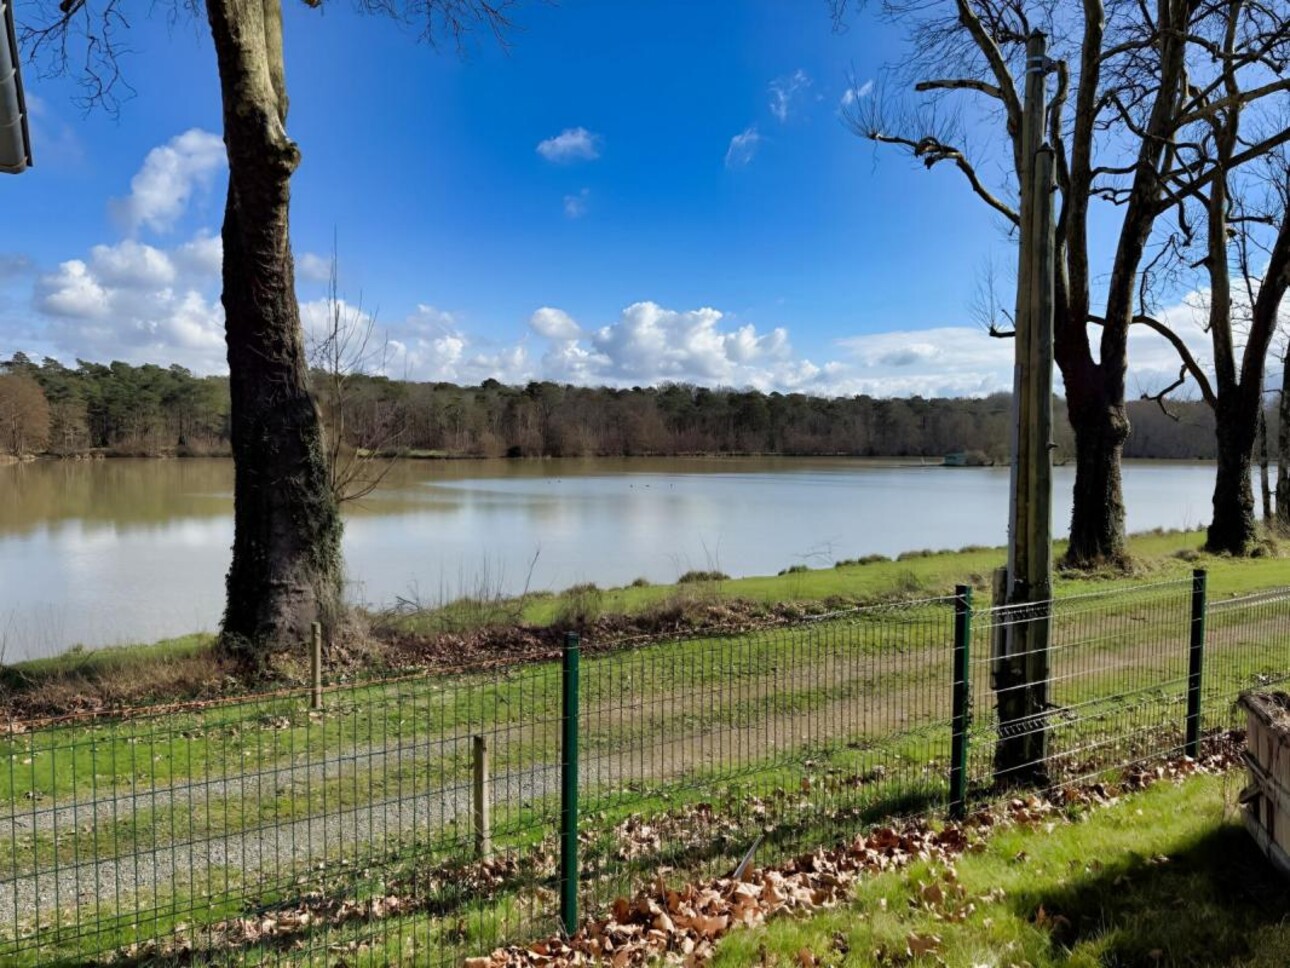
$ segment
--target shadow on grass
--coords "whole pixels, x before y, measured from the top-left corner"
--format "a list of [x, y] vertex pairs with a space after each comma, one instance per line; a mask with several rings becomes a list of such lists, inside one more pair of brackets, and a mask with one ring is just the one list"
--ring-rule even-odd
[[1048, 928], [1057, 949], [1085, 953], [1107, 966], [1244, 966], [1290, 966], [1290, 881], [1280, 875], [1239, 824], [1227, 823], [1202, 835], [1179, 842], [1170, 854], [1156, 857], [1137, 856], [1065, 879], [1060, 887], [1013, 894], [1010, 902], [1019, 915]]

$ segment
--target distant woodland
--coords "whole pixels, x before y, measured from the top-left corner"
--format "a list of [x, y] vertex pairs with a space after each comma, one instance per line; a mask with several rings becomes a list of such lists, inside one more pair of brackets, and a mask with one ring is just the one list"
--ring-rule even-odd
[[[344, 380], [342, 401], [331, 398], [339, 384], [322, 373], [314, 382], [323, 416], [342, 429], [349, 447], [428, 456], [551, 457], [710, 454], [847, 455], [935, 458], [962, 452], [969, 463], [1003, 462], [1008, 454], [1009, 397], [880, 399], [863, 395], [831, 398], [674, 384], [655, 387], [591, 388], [536, 382], [518, 388], [489, 380], [478, 386], [409, 382], [355, 375]], [[78, 361], [74, 369], [48, 358], [38, 363], [19, 354], [0, 365], [0, 452], [16, 455], [196, 456], [229, 454], [229, 397], [227, 377], [196, 376], [183, 367]], [[1130, 458], [1195, 459], [1215, 456], [1213, 413], [1202, 402], [1171, 401], [1168, 415], [1153, 401], [1129, 403], [1133, 430], [1124, 452]], [[1057, 459], [1073, 456], [1073, 441], [1060, 398], [1057, 402]], [[1270, 438], [1276, 441], [1275, 410], [1268, 411]]]

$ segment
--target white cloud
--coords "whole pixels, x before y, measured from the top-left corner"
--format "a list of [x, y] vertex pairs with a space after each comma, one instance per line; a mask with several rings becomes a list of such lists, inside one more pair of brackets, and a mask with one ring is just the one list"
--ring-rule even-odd
[[575, 194], [564, 195], [563, 206], [566, 217], [573, 219], [580, 218], [586, 213], [591, 190], [584, 188]]
[[799, 68], [792, 74], [777, 78], [769, 84], [770, 100], [769, 107], [773, 116], [782, 123], [789, 119], [795, 98], [809, 87], [812, 82], [804, 70]]
[[[55, 347], [71, 356], [100, 360], [122, 359], [132, 362], [180, 363], [200, 372], [219, 372], [225, 368], [222, 309], [216, 301], [194, 288], [147, 282], [159, 263], [153, 256], [142, 256], [134, 263], [115, 250], [96, 253], [90, 265], [80, 260], [67, 260], [55, 272], [41, 277], [36, 286], [36, 307], [46, 315], [46, 330]], [[113, 284], [98, 272], [105, 267], [107, 273], [118, 273]]]
[[847, 391], [886, 396], [905, 396], [915, 394], [927, 396], [983, 395], [1012, 388], [1013, 341], [992, 338], [979, 328], [965, 326], [873, 333], [844, 338], [837, 341], [851, 358], [850, 364], [834, 374]]
[[533, 331], [546, 338], [554, 340], [577, 340], [582, 334], [581, 329], [569, 314], [557, 308], [541, 307], [532, 314], [529, 324]]
[[61, 263], [57, 272], [41, 277], [37, 285], [37, 305], [43, 310], [54, 315], [75, 318], [95, 318], [105, 316], [109, 307], [108, 293], [91, 274], [88, 266], [81, 260], [73, 259]]
[[566, 163], [578, 160], [593, 160], [599, 157], [601, 140], [600, 136], [581, 126], [576, 128], [565, 129], [560, 134], [544, 140], [538, 144], [536, 150], [545, 160], [556, 163]]
[[156, 248], [127, 239], [115, 245], [95, 245], [91, 251], [91, 265], [94, 276], [104, 284], [117, 287], [145, 289], [170, 286], [175, 280], [177, 271], [169, 256]]
[[222, 240], [219, 236], [200, 232], [194, 238], [180, 245], [173, 253], [173, 259], [182, 271], [196, 277], [219, 278], [222, 268]]
[[596, 331], [589, 342], [597, 354], [608, 361], [602, 376], [617, 382], [650, 383], [665, 380], [690, 381], [712, 384], [755, 385], [773, 383], [773, 370], [792, 358], [786, 330], [779, 328], [760, 335], [752, 324], [725, 330], [719, 325], [725, 316], [713, 307], [677, 312], [648, 301], [625, 307], [617, 321]]
[[185, 211], [196, 188], [208, 187], [215, 173], [226, 166], [226, 156], [222, 139], [216, 134], [195, 128], [173, 138], [169, 142], [150, 151], [138, 173], [132, 178], [130, 196], [113, 201], [112, 208], [130, 232], [145, 227], [160, 232], [168, 231]]
[[874, 80], [869, 80], [856, 87], [850, 87], [842, 93], [840, 104], [844, 108], [850, 107], [858, 101], [867, 97], [872, 92], [874, 85]]
[[731, 138], [725, 158], [725, 164], [727, 168], [742, 167], [750, 163], [755, 156], [762, 138], [754, 124]]
[[225, 369], [223, 313], [217, 297], [209, 291], [218, 276], [220, 252], [219, 238], [202, 233], [173, 250], [164, 250], [128, 239], [112, 245], [102, 244], [92, 247], [88, 260], [70, 259], [36, 279], [33, 301], [44, 336], [57, 352], [70, 356], [98, 360], [122, 359], [131, 362], [179, 363], [200, 372], [219, 372]]
[[384, 370], [392, 377], [475, 385], [490, 377], [506, 383], [525, 383], [532, 377], [527, 350], [523, 342], [507, 346], [491, 346], [476, 340], [463, 331], [455, 314], [427, 304], [421, 304], [410, 314], [381, 335], [388, 340], [388, 352]]
[[602, 384], [607, 381], [600, 375], [612, 366], [612, 361], [606, 356], [584, 346], [578, 340], [559, 340], [553, 342], [541, 359], [541, 373], [544, 378], [560, 382], [583, 385]]
[[425, 304], [390, 329], [391, 375], [474, 384], [490, 377], [513, 384], [540, 378], [580, 384], [636, 385], [670, 380], [714, 385], [753, 386], [765, 389], [824, 389], [825, 369], [794, 356], [784, 328], [761, 331], [751, 324], [726, 325], [726, 316], [711, 307], [678, 312], [647, 301], [627, 306], [614, 321], [594, 329], [581, 326], [565, 311], [550, 306], [538, 308], [528, 320], [531, 335], [545, 342], [544, 350], [532, 351], [525, 337], [513, 342], [494, 343], [469, 334], [455, 315]]
[[457, 317], [451, 312], [439, 309], [429, 304], [418, 304], [414, 312], [408, 316], [404, 322], [404, 327], [419, 335], [434, 335], [455, 332], [458, 326]]
[[297, 277], [306, 281], [318, 283], [325, 283], [330, 280], [332, 261], [329, 257], [325, 257], [311, 252], [305, 252], [297, 255], [295, 262]]

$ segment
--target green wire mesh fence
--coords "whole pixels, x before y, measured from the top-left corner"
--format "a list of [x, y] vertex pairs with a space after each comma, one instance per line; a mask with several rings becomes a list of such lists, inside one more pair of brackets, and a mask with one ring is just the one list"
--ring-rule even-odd
[[[964, 809], [997, 791], [999, 742], [1023, 737], [1021, 765], [1050, 785], [1077, 782], [1187, 749], [1189, 720], [1206, 735], [1237, 725], [1230, 706], [1241, 689], [1282, 681], [1290, 672], [1290, 588], [1214, 603], [1203, 609], [1203, 671], [1196, 675], [1195, 579], [1122, 587], [1031, 605], [972, 608], [965, 590], [954, 596], [845, 610], [769, 627], [742, 627], [636, 639], [570, 638], [565, 646], [436, 675], [305, 689], [226, 702], [39, 723], [10, 723], [0, 742], [0, 963], [7, 965], [452, 965], [501, 945], [553, 934], [661, 877], [681, 881], [728, 873], [743, 861], [765, 864], [844, 837], [893, 815]], [[1015, 630], [1046, 629], [1048, 673], [1041, 702], [1018, 717], [1006, 699], [1017, 686], [1000, 670], [1011, 644], [1037, 641]]]

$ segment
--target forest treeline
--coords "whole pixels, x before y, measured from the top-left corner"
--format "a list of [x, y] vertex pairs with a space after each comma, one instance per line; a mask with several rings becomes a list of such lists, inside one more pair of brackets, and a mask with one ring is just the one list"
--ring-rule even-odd
[[[757, 454], [939, 457], [961, 452], [969, 462], [1005, 462], [1009, 447], [1009, 396], [1003, 393], [981, 398], [877, 398], [864, 395], [827, 398], [802, 394], [707, 388], [673, 383], [651, 388], [578, 387], [538, 381], [519, 388], [489, 380], [478, 386], [400, 381], [379, 377], [351, 376], [340, 387], [335, 380], [315, 379], [322, 413], [334, 421], [341, 414], [347, 444], [358, 449], [479, 457], [610, 456], [693, 454]], [[48, 358], [38, 363], [19, 353], [0, 365], [0, 451], [12, 454], [151, 456], [220, 455], [230, 452], [228, 378], [195, 375], [183, 367], [78, 361], [74, 368]], [[1196, 401], [1171, 401], [1168, 415], [1153, 401], [1130, 403], [1133, 430], [1124, 452], [1130, 458], [1197, 459], [1215, 456], [1214, 421], [1208, 406]], [[1056, 439], [1058, 460], [1073, 456], [1073, 439], [1059, 398]], [[1275, 440], [1275, 411], [1269, 411], [1270, 437]]]

